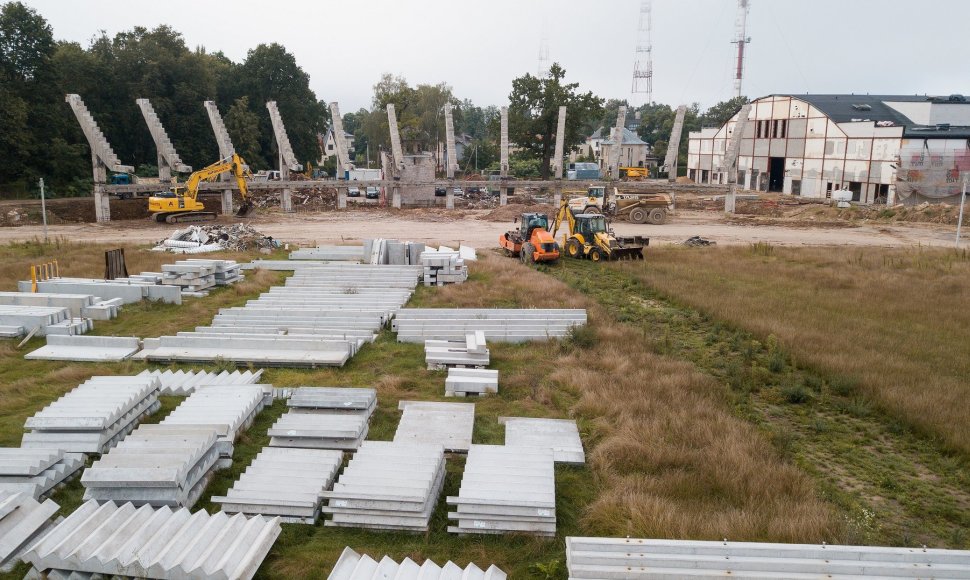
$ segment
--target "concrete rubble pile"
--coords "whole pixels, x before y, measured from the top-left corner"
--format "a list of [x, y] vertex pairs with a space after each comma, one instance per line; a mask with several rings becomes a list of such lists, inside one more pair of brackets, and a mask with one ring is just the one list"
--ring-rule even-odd
[[190, 507], [198, 500], [216, 470], [221, 464], [217, 430], [211, 426], [142, 425], [83, 472], [81, 479], [85, 500], [129, 502], [139, 505], [149, 504], [153, 506]]
[[0, 448], [0, 493], [21, 493], [36, 499], [47, 496], [63, 483], [79, 474], [84, 465], [85, 455], [78, 453], [69, 453], [56, 449], [32, 448]]
[[333, 413], [358, 414], [369, 418], [376, 408], [377, 396], [376, 389], [370, 388], [330, 387], [300, 387], [293, 390], [287, 402], [291, 412], [298, 413]]
[[48, 578], [87, 578], [91, 577], [146, 578], [176, 580], [247, 580], [252, 578], [281, 532], [278, 518], [248, 517], [240, 514], [230, 516], [221, 512], [211, 515], [203, 510], [191, 513], [186, 509], [156, 508], [146, 505], [137, 507], [129, 503], [122, 504], [87, 501], [26, 551], [23, 559]]
[[471, 446], [474, 421], [475, 405], [471, 403], [455, 403], [412, 401], [399, 401], [399, 409], [403, 410], [402, 416], [394, 436], [394, 442], [442, 445], [447, 452], [466, 452]]
[[494, 370], [470, 368], [453, 368], [449, 368], [445, 384], [445, 396], [465, 397], [471, 395], [484, 395], [490, 393], [498, 393], [498, 371]]
[[93, 321], [88, 318], [74, 318], [67, 307], [20, 305], [0, 305], [0, 337], [13, 338], [20, 337], [32, 332], [37, 336], [64, 335], [70, 336], [84, 334], [93, 329]]
[[24, 427], [30, 431], [23, 436], [22, 448], [55, 449], [70, 453], [104, 453], [135, 428], [140, 420], [160, 408], [158, 399], [160, 385], [159, 380], [149, 377], [113, 376], [94, 376], [27, 419]]
[[315, 524], [319, 516], [322, 499], [321, 494], [330, 488], [342, 462], [343, 452], [330, 450], [268, 447], [262, 449], [253, 462], [227, 492], [225, 496], [213, 496], [212, 503], [221, 504], [222, 512], [252, 515], [276, 516], [286, 523], [298, 523]]
[[34, 306], [63, 307], [68, 309], [71, 318], [86, 318], [94, 320], [109, 320], [117, 317], [123, 301], [117, 299], [107, 300], [88, 294], [73, 294], [18, 292], [0, 292], [0, 305], [11, 306]]
[[40, 503], [28, 494], [7, 492], [0, 490], [0, 572], [10, 572], [17, 565], [24, 550], [46, 532], [59, 508], [58, 504], [50, 500]]
[[366, 555], [362, 555], [346, 546], [329, 576], [327, 580], [383, 580], [387, 579], [402, 580], [440, 579], [475, 580], [506, 580], [507, 574], [493, 564], [484, 571], [473, 562], [463, 568], [450, 561], [441, 566], [430, 560], [426, 560], [423, 564], [419, 564], [407, 557], [399, 563], [386, 556], [378, 561]]
[[572, 328], [585, 325], [587, 320], [586, 309], [483, 309], [461, 308], [403, 308], [396, 314], [391, 328], [398, 333], [398, 340], [402, 342], [423, 342], [427, 340], [442, 340], [457, 341], [464, 340], [469, 332], [482, 331], [488, 341], [507, 342], [515, 343], [536, 340], [560, 339], [569, 336]]
[[421, 263], [424, 269], [423, 280], [425, 286], [442, 286], [447, 283], [461, 283], [468, 279], [468, 270], [463, 259], [457, 251], [447, 249], [443, 250], [426, 250], [421, 255]]
[[358, 448], [367, 435], [369, 426], [368, 416], [354, 413], [328, 412], [304, 413], [290, 410], [279, 418], [268, 431], [271, 447], [290, 447], [316, 449], [353, 450]]
[[220, 459], [226, 468], [231, 461], [234, 442], [242, 432], [250, 426], [257, 415], [267, 404], [272, 402], [272, 387], [255, 384], [247, 385], [210, 386], [197, 389], [190, 395], [159, 424], [167, 426], [194, 426], [214, 428], [218, 433], [217, 445], [219, 449]]
[[141, 341], [136, 337], [90, 336], [68, 336], [52, 335], [47, 337], [46, 345], [26, 354], [24, 358], [28, 360], [52, 360], [97, 362], [110, 361], [118, 362], [130, 358], [141, 349]]
[[319, 246], [312, 248], [302, 248], [292, 252], [288, 255], [289, 260], [307, 260], [361, 262], [364, 257], [364, 248], [360, 245], [328, 245], [326, 246]]
[[555, 463], [578, 465], [585, 465], [585, 455], [577, 425], [575, 420], [534, 418], [512, 417], [499, 417], [499, 422], [505, 425], [505, 446], [514, 447], [552, 449]]
[[229, 224], [193, 225], [175, 231], [167, 238], [159, 242], [152, 250], [176, 253], [192, 254], [226, 250], [233, 251], [243, 251], [266, 248], [271, 249], [279, 247], [280, 243], [272, 238], [261, 233], [250, 225], [242, 223]]
[[458, 341], [436, 340], [425, 340], [425, 355], [428, 370], [435, 370], [452, 367], [463, 367], [478, 368], [488, 366], [490, 359], [490, 352], [487, 346], [484, 331], [475, 331], [466, 333], [464, 340]]
[[180, 369], [175, 371], [169, 370], [162, 371], [158, 370], [144, 370], [136, 376], [149, 376], [157, 378], [160, 382], [160, 395], [188, 396], [200, 386], [243, 385], [258, 383], [264, 369], [259, 369], [255, 371], [247, 370], [242, 372], [238, 371], [223, 371], [219, 373], [203, 371], [185, 371]]
[[862, 579], [867, 578], [970, 578], [970, 551], [923, 548], [800, 544], [620, 538], [566, 537], [566, 558], [569, 577], [577, 579], [626, 578], [760, 578], [765, 579], [818, 578]]
[[332, 518], [324, 524], [330, 526], [425, 532], [429, 530], [429, 522], [442, 489], [445, 475], [444, 449], [439, 445], [392, 442], [364, 441], [334, 485], [333, 490], [323, 494], [329, 504], [321, 508], [323, 513], [332, 514]]
[[554, 453], [549, 449], [487, 445], [473, 445], [468, 453], [458, 495], [447, 498], [447, 503], [456, 509], [447, 515], [456, 525], [447, 527], [449, 532], [461, 534], [488, 534], [521, 533], [543, 536], [554, 536], [556, 531]]

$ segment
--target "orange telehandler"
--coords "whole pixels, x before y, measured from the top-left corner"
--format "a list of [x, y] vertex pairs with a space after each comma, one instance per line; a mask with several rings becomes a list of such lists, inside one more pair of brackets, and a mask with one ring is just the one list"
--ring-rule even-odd
[[511, 230], [501, 235], [499, 239], [500, 244], [506, 251], [507, 255], [520, 258], [524, 264], [531, 264], [539, 262], [555, 262], [560, 256], [560, 247], [548, 229], [549, 225], [548, 215], [540, 213], [524, 213], [516, 220], [520, 222], [520, 228], [516, 230]]

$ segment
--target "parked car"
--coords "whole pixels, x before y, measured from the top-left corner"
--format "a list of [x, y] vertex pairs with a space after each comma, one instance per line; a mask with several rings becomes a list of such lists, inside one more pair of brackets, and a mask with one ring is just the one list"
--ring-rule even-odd
[[481, 188], [477, 186], [473, 186], [468, 188], [468, 193], [471, 194], [477, 194], [481, 193]]
[[360, 191], [358, 187], [349, 187], [348, 189], [347, 196], [350, 197], [359, 197], [360, 195]]
[[464, 192], [462, 188], [458, 187], [457, 187], [453, 189], [453, 195], [457, 197], [464, 197]]
[[379, 191], [377, 187], [371, 186], [367, 186], [365, 192], [365, 199], [379, 199]]
[[447, 195], [447, 191], [446, 188], [442, 187], [436, 187], [435, 190], [435, 196], [439, 197], [443, 197]]

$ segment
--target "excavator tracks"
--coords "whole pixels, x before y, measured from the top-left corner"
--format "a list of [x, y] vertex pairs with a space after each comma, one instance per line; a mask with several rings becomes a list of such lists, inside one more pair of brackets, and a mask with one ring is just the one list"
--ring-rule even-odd
[[171, 224], [216, 221], [217, 215], [212, 212], [188, 212], [186, 213], [159, 213], [153, 214], [153, 218], [158, 222]]

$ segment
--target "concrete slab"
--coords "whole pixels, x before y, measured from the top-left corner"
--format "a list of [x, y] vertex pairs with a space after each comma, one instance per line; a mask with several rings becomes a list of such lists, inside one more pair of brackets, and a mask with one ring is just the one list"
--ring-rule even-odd
[[394, 437], [394, 442], [401, 442], [442, 445], [446, 451], [461, 452], [467, 451], [471, 445], [474, 422], [474, 404], [466, 403], [445, 403], [410, 401], [400, 401], [399, 406], [403, 413]]
[[505, 425], [506, 432], [505, 445], [512, 447], [522, 447], [552, 449], [555, 462], [576, 465], [585, 465], [585, 456], [582, 443], [575, 420], [523, 418], [519, 417], [499, 417], [499, 423]]
[[105, 362], [112, 361], [116, 362], [128, 359], [140, 349], [140, 340], [136, 337], [73, 336], [52, 335], [47, 337], [46, 345], [25, 355], [26, 360], [53, 360], [76, 361]]

